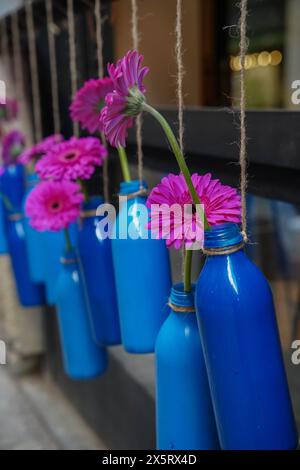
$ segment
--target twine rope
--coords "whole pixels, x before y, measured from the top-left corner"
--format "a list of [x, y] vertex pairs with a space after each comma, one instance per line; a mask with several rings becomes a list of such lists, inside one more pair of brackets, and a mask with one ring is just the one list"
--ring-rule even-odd
[[221, 248], [209, 248], [203, 249], [203, 253], [206, 255], [210, 256], [221, 255], [228, 255], [236, 252], [240, 250], [244, 247], [245, 242], [243, 241], [239, 243], [238, 244], [227, 247]]
[[82, 211], [80, 213], [80, 217], [81, 219], [88, 218], [96, 217], [97, 213], [97, 210], [95, 209], [90, 209], [92, 210], [88, 210]]
[[247, 207], [246, 203], [247, 185], [247, 151], [246, 144], [247, 146], [246, 125], [246, 95], [245, 72], [245, 62], [247, 50], [247, 30], [248, 0], [241, 0], [240, 7], [240, 60], [241, 64], [240, 79], [240, 151], [239, 155], [240, 171], [240, 187], [242, 211], [242, 233], [245, 243], [248, 239], [247, 232]]
[[33, 15], [32, 0], [26, 2], [26, 20], [28, 39], [29, 53], [31, 76], [31, 81], [33, 101], [34, 132], [36, 142], [40, 141], [42, 138], [41, 107], [40, 95], [39, 86], [39, 78], [37, 61], [37, 57], [35, 37], [35, 31]]
[[[95, 12], [96, 34], [97, 57], [98, 65], [98, 70], [100, 79], [104, 79], [104, 70], [103, 47], [103, 42], [102, 21], [101, 0], [95, 0], [95, 7], [94, 14]], [[105, 203], [109, 201], [109, 167], [108, 169], [109, 159], [105, 157], [103, 164], [103, 190]], [[102, 142], [106, 147], [106, 141], [104, 133], [101, 133], [101, 138]]]
[[184, 132], [183, 111], [184, 107], [183, 94], [183, 79], [184, 75], [183, 54], [183, 49], [182, 26], [182, 0], [177, 0], [176, 15], [176, 26], [175, 30], [176, 36], [176, 43], [175, 50], [176, 54], [177, 70], [177, 89], [178, 111], [179, 140], [181, 152], [184, 153], [184, 146], [183, 142], [184, 138]]
[[[183, 96], [183, 79], [184, 75], [183, 54], [182, 22], [182, 0], [177, 0], [176, 7], [176, 13], [175, 32], [176, 40], [175, 49], [177, 68], [177, 86], [176, 90], [177, 94], [178, 120], [178, 133], [180, 150], [184, 155], [184, 146], [183, 142], [184, 138], [184, 132], [183, 109], [184, 105]], [[183, 279], [185, 272], [185, 260], [186, 252], [184, 243], [181, 252], [181, 268]]]
[[104, 70], [103, 49], [103, 42], [102, 23], [101, 4], [101, 0], [95, 0], [95, 9], [96, 31], [96, 35], [97, 53], [98, 67], [99, 75], [100, 79], [103, 79], [104, 75]]
[[23, 101], [23, 94], [24, 90], [23, 86], [24, 82], [22, 62], [20, 42], [20, 34], [18, 16], [18, 11], [12, 14], [11, 19], [12, 32], [13, 50], [14, 72], [16, 84], [16, 90], [18, 101], [21, 102]]
[[128, 195], [120, 194], [119, 195], [120, 199], [129, 200], [133, 199], [140, 196], [142, 197], [146, 197], [148, 194], [148, 190], [144, 188], [141, 188], [141, 189], [135, 192], [127, 194]]
[[[74, 97], [77, 91], [77, 76], [76, 55], [75, 32], [74, 6], [73, 0], [67, 0], [67, 9], [68, 31], [69, 53], [69, 61], [71, 80], [71, 88], [72, 98]], [[74, 136], [79, 137], [79, 123], [74, 121], [73, 122], [73, 132]]]
[[56, 55], [55, 44], [55, 39], [53, 29], [54, 24], [53, 15], [53, 7], [52, 0], [46, 0], [46, 9], [47, 25], [47, 29], [49, 49], [50, 68], [51, 82], [52, 104], [53, 116], [54, 130], [56, 134], [60, 133], [61, 129], [60, 117], [59, 106], [58, 78], [57, 67]]
[[18, 221], [22, 219], [23, 219], [23, 214], [21, 213], [14, 213], [10, 215], [9, 214], [8, 219], [11, 221]]
[[[139, 114], [136, 119], [136, 141], [137, 147], [138, 169], [138, 177], [140, 185], [142, 189], [143, 175], [143, 160], [142, 137], [142, 118]], [[132, 10], [131, 24], [132, 28], [131, 29], [132, 37], [133, 49], [138, 50], [140, 40], [138, 28], [138, 0], [131, 0], [131, 12]]]
[[168, 304], [168, 305], [174, 312], [185, 313], [195, 313], [195, 307], [186, 307], [178, 306], [174, 304], [169, 301]]

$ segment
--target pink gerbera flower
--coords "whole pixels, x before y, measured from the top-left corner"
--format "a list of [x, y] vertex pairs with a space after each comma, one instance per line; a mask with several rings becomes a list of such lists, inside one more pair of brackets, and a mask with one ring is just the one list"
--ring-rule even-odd
[[[147, 206], [150, 210], [150, 218], [149, 227], [158, 238], [166, 238], [167, 247], [174, 246], [177, 250], [181, 247], [183, 243], [188, 247], [195, 242], [203, 243], [203, 223], [196, 216], [196, 211], [183, 175], [168, 174], [151, 192], [147, 201]], [[239, 223], [241, 219], [241, 200], [237, 190], [229, 186], [222, 185], [218, 179], [212, 179], [212, 175], [208, 173], [202, 176], [197, 174], [192, 174], [192, 181], [197, 193], [199, 197], [209, 224], [213, 225], [225, 222], [230, 222]], [[170, 213], [170, 206], [175, 210]], [[158, 204], [161, 210], [158, 210]]]
[[7, 166], [11, 164], [15, 164], [19, 155], [21, 154], [24, 149], [25, 143], [25, 137], [23, 133], [17, 130], [13, 130], [4, 135], [2, 145], [2, 159], [5, 166]]
[[40, 142], [32, 146], [24, 151], [20, 156], [18, 160], [24, 165], [28, 164], [32, 162], [36, 162], [44, 155], [55, 145], [63, 141], [63, 136], [60, 134], [55, 134], [50, 136], [49, 136], [44, 139]]
[[79, 217], [81, 205], [84, 197], [80, 190], [80, 185], [76, 183], [67, 181], [61, 182], [47, 181], [43, 181], [36, 186], [29, 194], [26, 200], [25, 207], [25, 213], [30, 220], [30, 224], [38, 231], [58, 231], [64, 228], [67, 228], [70, 223], [74, 221]]
[[114, 90], [112, 78], [106, 77], [102, 79], [94, 79], [88, 80], [80, 90], [76, 94], [70, 107], [71, 117], [73, 121], [78, 121], [84, 129], [87, 129], [89, 133], [94, 133], [97, 131], [103, 131], [102, 126], [99, 119], [100, 113], [105, 103], [105, 96]]
[[43, 179], [50, 179], [56, 181], [66, 180], [89, 179], [95, 170], [96, 166], [101, 166], [104, 160], [107, 156], [107, 149], [100, 143], [99, 139], [91, 137], [81, 138], [72, 137], [72, 138], [57, 145], [53, 146], [43, 158], [39, 160], [35, 167], [37, 174]]
[[107, 138], [111, 145], [117, 147], [120, 145], [125, 148], [128, 129], [132, 127], [134, 123], [134, 117], [141, 113], [141, 106], [145, 99], [144, 94], [146, 90], [143, 84], [143, 79], [150, 69], [147, 67], [142, 67], [143, 56], [135, 50], [133, 51], [128, 51], [126, 55], [119, 61], [115, 67], [113, 64], [108, 65], [108, 72], [113, 82], [114, 90], [112, 93], [108, 93], [105, 99], [106, 105], [102, 110], [100, 120]]

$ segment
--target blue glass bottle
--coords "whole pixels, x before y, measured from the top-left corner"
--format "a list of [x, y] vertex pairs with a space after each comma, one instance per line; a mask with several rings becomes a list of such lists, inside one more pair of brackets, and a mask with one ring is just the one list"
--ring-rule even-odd
[[10, 211], [12, 210], [19, 211], [22, 206], [23, 199], [25, 191], [25, 182], [24, 169], [23, 165], [18, 164], [16, 165], [10, 165], [6, 167], [4, 172], [1, 178], [1, 191], [4, 196], [9, 202], [11, 207], [10, 210], [4, 203], [4, 213], [6, 222]]
[[167, 302], [171, 286], [171, 278], [168, 252], [164, 240], [151, 239], [151, 235], [146, 226], [147, 220], [140, 220], [138, 212], [142, 210], [147, 213], [146, 208], [146, 198], [142, 195], [134, 195], [140, 188], [140, 181], [121, 182], [120, 194], [126, 202], [122, 202], [113, 231], [112, 248], [121, 330], [122, 342], [126, 351], [132, 353], [149, 353], [154, 352], [155, 343], [158, 332], [168, 313]]
[[210, 450], [219, 448], [219, 444], [206, 370], [194, 306], [194, 285], [191, 293], [184, 293], [183, 284], [177, 284], [171, 289], [170, 304], [174, 306], [158, 335], [155, 349], [156, 357], [156, 409], [157, 449], [162, 450]]
[[42, 286], [33, 282], [30, 277], [25, 238], [25, 234], [23, 222], [23, 215], [20, 213], [16, 213], [12, 212], [8, 217], [7, 228], [7, 236], [8, 246], [12, 264], [19, 300], [22, 306], [27, 307], [32, 307], [42, 305], [44, 304], [44, 291]]
[[7, 241], [6, 226], [4, 218], [4, 211], [3, 200], [0, 195], [0, 255], [8, 254], [6, 253], [8, 252]]
[[78, 250], [84, 278], [90, 303], [91, 323], [93, 334], [96, 342], [103, 345], [113, 345], [120, 344], [121, 339], [117, 301], [111, 247], [111, 239], [102, 237], [101, 230], [97, 230], [97, 225], [101, 218], [96, 215], [96, 210], [99, 205], [104, 203], [104, 198], [100, 197], [94, 197], [84, 203], [82, 218], [79, 224], [78, 239]]
[[75, 251], [66, 252], [62, 261], [62, 268], [58, 277], [56, 297], [57, 303], [57, 310], [65, 370], [70, 377], [77, 380], [89, 379], [100, 375], [104, 373], [107, 367], [108, 361], [106, 350], [101, 346], [96, 345], [93, 339], [90, 326], [88, 309], [81, 276]]
[[[211, 250], [198, 280], [196, 292], [197, 313], [221, 446], [223, 449], [246, 450], [274, 450], [295, 449], [297, 445], [297, 436], [282, 355], [271, 290], [265, 278], [258, 268], [252, 263], [242, 249], [242, 237], [237, 225], [228, 223], [215, 226], [205, 234], [205, 248]], [[223, 250], [235, 252], [224, 254], [215, 254], [217, 250]]]
[[[45, 237], [45, 232], [40, 232], [36, 230], [30, 225], [29, 221], [24, 212], [24, 227], [26, 238], [26, 246], [29, 265], [29, 269], [31, 278], [33, 282], [38, 283], [43, 283], [45, 280], [45, 245], [44, 241]], [[25, 196], [23, 202], [23, 208], [24, 208], [27, 197], [34, 187], [35, 187], [39, 180], [38, 176], [34, 173], [27, 174], [26, 183], [27, 188]]]

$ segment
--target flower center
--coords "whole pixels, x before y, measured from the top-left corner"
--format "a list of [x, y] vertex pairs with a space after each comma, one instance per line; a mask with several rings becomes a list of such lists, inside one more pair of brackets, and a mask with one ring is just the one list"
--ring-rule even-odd
[[60, 201], [52, 201], [50, 205], [50, 210], [52, 213], [56, 213], [60, 211], [62, 207], [62, 205]]
[[79, 152], [75, 150], [70, 150], [61, 156], [61, 160], [68, 162], [72, 161], [72, 162], [78, 158], [79, 154]]

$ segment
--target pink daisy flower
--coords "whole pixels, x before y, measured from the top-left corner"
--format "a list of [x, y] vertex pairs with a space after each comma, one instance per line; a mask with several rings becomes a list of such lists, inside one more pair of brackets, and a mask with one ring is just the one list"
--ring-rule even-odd
[[47, 181], [43, 181], [36, 186], [29, 194], [25, 203], [25, 210], [26, 216], [30, 219], [30, 223], [37, 231], [58, 231], [65, 228], [79, 217], [80, 213], [81, 204], [84, 198], [79, 184], [67, 181], [61, 182]]
[[35, 167], [35, 169], [41, 179], [47, 180], [47, 179], [56, 181], [81, 179], [85, 180], [89, 179], [95, 170], [96, 166], [101, 166], [104, 160], [107, 156], [107, 149], [100, 143], [99, 139], [91, 137], [81, 138], [72, 137], [72, 138], [52, 147], [43, 158], [39, 160]]
[[141, 113], [141, 106], [145, 99], [144, 94], [146, 90], [143, 84], [143, 79], [150, 69], [147, 67], [142, 67], [143, 56], [135, 50], [133, 51], [128, 51], [126, 55], [119, 61], [115, 67], [113, 64], [108, 65], [108, 72], [114, 87], [114, 91], [107, 94], [105, 99], [106, 105], [101, 112], [100, 121], [106, 136], [111, 145], [115, 147], [121, 146], [125, 148], [128, 129], [132, 127], [134, 123], [134, 117]]
[[105, 96], [114, 90], [112, 78], [106, 77], [102, 79], [94, 79], [88, 80], [80, 90], [76, 94], [70, 107], [71, 117], [73, 121], [78, 121], [84, 129], [87, 129], [89, 133], [93, 134], [97, 131], [103, 131], [102, 126], [99, 119], [100, 113], [105, 103]]
[[[198, 242], [203, 244], [203, 224], [196, 215], [195, 207], [183, 175], [168, 174], [151, 192], [147, 201], [147, 206], [150, 210], [150, 216], [149, 227], [158, 238], [165, 238], [168, 247], [172, 246], [177, 249], [181, 247], [183, 243], [188, 247], [193, 243]], [[210, 225], [215, 225], [220, 223], [229, 222], [239, 223], [241, 219], [241, 200], [237, 190], [229, 186], [222, 185], [218, 179], [212, 179], [212, 175], [208, 173], [204, 175], [192, 174], [192, 181], [200, 200]], [[174, 210], [170, 213], [169, 207], [173, 206]], [[157, 207], [152, 205], [160, 205], [160, 212]]]
[[40, 142], [25, 150], [20, 156], [18, 160], [24, 165], [28, 164], [32, 162], [36, 162], [51, 149], [51, 147], [63, 141], [63, 136], [60, 134], [56, 134], [49, 136], [44, 139]]
[[19, 155], [21, 154], [24, 149], [25, 143], [25, 137], [23, 133], [17, 130], [13, 130], [4, 135], [2, 143], [2, 159], [5, 166], [7, 166], [11, 164], [15, 164], [17, 160]]

